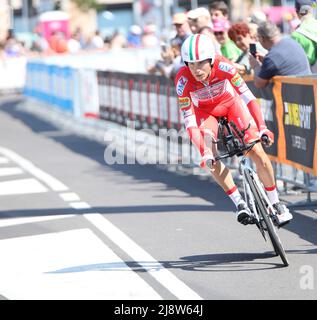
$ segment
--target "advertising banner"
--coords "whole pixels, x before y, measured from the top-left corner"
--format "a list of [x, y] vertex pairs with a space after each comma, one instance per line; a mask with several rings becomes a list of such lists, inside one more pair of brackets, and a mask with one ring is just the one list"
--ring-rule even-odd
[[286, 83], [282, 83], [281, 92], [283, 107], [283, 121], [286, 149], [286, 160], [302, 165], [309, 168], [313, 169], [316, 164], [314, 162], [314, 149], [316, 142], [316, 109], [313, 85], [309, 85]]

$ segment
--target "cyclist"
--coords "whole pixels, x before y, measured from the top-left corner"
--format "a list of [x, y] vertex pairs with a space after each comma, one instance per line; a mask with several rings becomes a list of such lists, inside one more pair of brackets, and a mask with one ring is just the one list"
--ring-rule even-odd
[[[208, 37], [202, 34], [188, 36], [182, 46], [181, 53], [185, 66], [180, 69], [175, 79], [175, 84], [181, 110], [183, 114], [185, 126], [190, 138], [199, 150], [202, 157], [200, 167], [209, 168], [215, 180], [219, 184], [234, 203], [237, 209], [237, 220], [244, 225], [255, 223], [252, 215], [233, 180], [232, 176], [228, 168], [220, 161], [215, 162], [214, 158], [215, 150], [215, 144], [208, 143], [208, 136], [216, 140], [218, 128], [218, 122], [217, 117], [224, 116], [231, 118], [240, 129], [245, 129], [250, 125], [245, 134], [245, 142], [250, 142], [260, 137], [267, 136], [269, 146], [274, 142], [274, 135], [266, 126], [259, 106], [254, 96], [231, 62], [224, 57], [215, 54], [212, 43]], [[249, 153], [256, 166], [257, 172], [266, 190], [268, 197], [276, 211], [280, 227], [285, 224], [293, 218], [287, 207], [279, 201], [272, 165], [261, 144], [256, 144]], [[211, 104], [211, 100], [208, 101], [208, 88], [213, 85], [227, 79], [235, 90], [241, 103], [234, 103], [229, 108], [220, 104], [215, 109]]]

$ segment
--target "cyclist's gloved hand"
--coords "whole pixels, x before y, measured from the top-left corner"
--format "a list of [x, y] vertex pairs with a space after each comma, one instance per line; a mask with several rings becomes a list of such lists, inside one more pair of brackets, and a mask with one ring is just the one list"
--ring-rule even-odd
[[213, 155], [212, 151], [208, 150], [206, 151], [205, 151], [202, 159], [200, 163], [200, 167], [202, 168], [206, 168], [207, 167], [211, 169], [215, 163], [215, 159]]
[[265, 145], [270, 146], [274, 143], [274, 133], [269, 130], [270, 129], [264, 128], [259, 133], [259, 135], [262, 141]]

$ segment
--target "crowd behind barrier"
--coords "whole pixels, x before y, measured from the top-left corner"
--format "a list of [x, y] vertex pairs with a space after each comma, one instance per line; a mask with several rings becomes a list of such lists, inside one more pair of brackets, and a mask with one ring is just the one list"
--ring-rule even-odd
[[[28, 96], [39, 99], [49, 104], [54, 105], [78, 117], [92, 116], [100, 119], [113, 121], [121, 124], [126, 125], [128, 120], [136, 122], [136, 129], [150, 128], [157, 132], [160, 128], [180, 130], [183, 126], [173, 82], [163, 76], [97, 70], [79, 69], [36, 62], [29, 62], [27, 66], [27, 75], [24, 93]], [[316, 186], [312, 186], [309, 177], [317, 176], [317, 146], [316, 131], [317, 115], [316, 111], [317, 97], [317, 77], [295, 78], [276, 77], [271, 85], [263, 89], [255, 89], [251, 78], [244, 78], [260, 103], [267, 125], [275, 133], [275, 143], [268, 150], [270, 157], [277, 165], [277, 172], [280, 179], [294, 183], [304, 188], [309, 192], [316, 192]], [[303, 172], [303, 179], [297, 180], [298, 172]]]

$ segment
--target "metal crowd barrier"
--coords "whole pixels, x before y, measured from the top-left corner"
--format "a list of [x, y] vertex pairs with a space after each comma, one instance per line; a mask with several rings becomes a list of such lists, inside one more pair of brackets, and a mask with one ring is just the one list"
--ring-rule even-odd
[[180, 130], [182, 127], [181, 117], [177, 105], [177, 98], [171, 82], [164, 77], [158, 76], [151, 76], [143, 74], [129, 74], [118, 72], [97, 71], [97, 75], [99, 88], [100, 119], [115, 121], [122, 124], [126, 124], [127, 118], [131, 121], [135, 121], [138, 129], [151, 128], [156, 131], [160, 128], [175, 129]]

